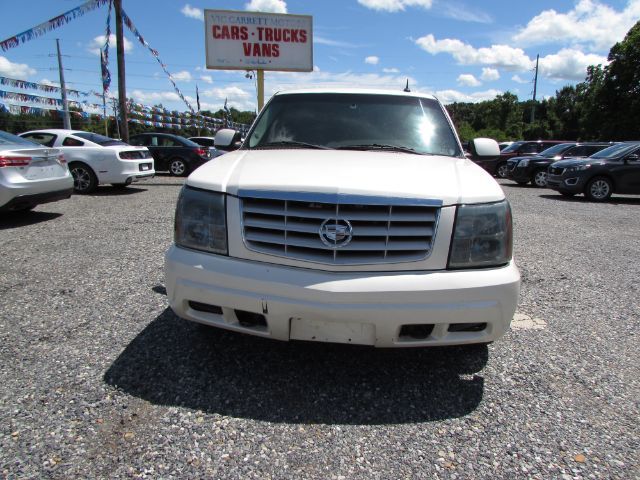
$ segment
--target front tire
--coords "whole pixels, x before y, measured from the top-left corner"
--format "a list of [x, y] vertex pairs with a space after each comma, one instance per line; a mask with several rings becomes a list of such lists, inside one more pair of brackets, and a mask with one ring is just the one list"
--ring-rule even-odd
[[602, 202], [608, 200], [613, 192], [613, 187], [612, 183], [608, 178], [604, 177], [595, 177], [587, 183], [584, 193], [587, 198], [592, 201], [598, 202]]
[[79, 194], [87, 194], [92, 192], [97, 188], [98, 182], [96, 175], [90, 167], [85, 164], [77, 162], [78, 163], [72, 163], [68, 166], [73, 177], [74, 183], [74, 191]]
[[547, 172], [544, 170], [540, 170], [535, 172], [532, 180], [532, 184], [537, 187], [542, 188], [546, 188], [547, 186]]
[[188, 173], [188, 169], [186, 163], [180, 157], [175, 159], [171, 160], [169, 167], [169, 171], [171, 175], [176, 176], [186, 176]]
[[508, 174], [508, 167], [507, 163], [502, 163], [498, 165], [496, 169], [496, 176], [502, 179], [506, 179]]

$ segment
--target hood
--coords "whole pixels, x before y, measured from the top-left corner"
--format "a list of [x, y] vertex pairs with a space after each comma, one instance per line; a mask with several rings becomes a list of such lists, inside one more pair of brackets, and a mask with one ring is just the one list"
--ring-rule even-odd
[[505, 198], [502, 190], [495, 180], [481, 168], [467, 159], [391, 152], [285, 149], [279, 150], [240, 150], [223, 155], [203, 165], [190, 175], [186, 183], [190, 186], [238, 195], [239, 190], [317, 193], [440, 200], [445, 205], [498, 201]]
[[576, 166], [589, 164], [593, 165], [602, 164], [603, 160], [602, 159], [578, 158], [567, 158], [553, 163], [554, 167], [566, 168], [570, 168]]

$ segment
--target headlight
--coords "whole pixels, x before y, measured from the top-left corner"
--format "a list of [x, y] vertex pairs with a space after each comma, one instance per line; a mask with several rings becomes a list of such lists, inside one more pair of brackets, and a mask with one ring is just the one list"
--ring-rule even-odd
[[462, 205], [457, 208], [455, 227], [451, 247], [448, 267], [453, 269], [497, 266], [507, 264], [512, 256], [512, 221], [510, 204], [505, 200], [501, 202], [488, 204]]
[[587, 164], [585, 165], [580, 165], [568, 168], [567, 171], [570, 172], [582, 171], [591, 168], [592, 165], [591, 164]]
[[520, 160], [518, 164], [519, 167], [524, 167], [528, 166], [529, 162], [529, 159], [522, 159], [524, 160]]
[[177, 246], [226, 255], [227, 251], [227, 241], [225, 195], [220, 193], [190, 188], [185, 186], [181, 191], [177, 204], [175, 218], [174, 241]]

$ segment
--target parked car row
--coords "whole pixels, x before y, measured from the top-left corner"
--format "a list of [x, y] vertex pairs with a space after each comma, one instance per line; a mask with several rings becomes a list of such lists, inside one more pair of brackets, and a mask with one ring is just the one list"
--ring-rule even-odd
[[29, 210], [37, 205], [70, 197], [73, 192], [83, 194], [91, 193], [100, 185], [109, 184], [120, 188], [153, 177], [158, 169], [177, 176], [185, 176], [208, 161], [226, 152], [213, 146], [204, 146], [180, 136], [161, 133], [145, 133], [132, 136], [128, 143], [98, 134], [76, 130], [56, 129], [46, 129], [24, 132], [17, 136], [0, 131], [0, 211], [12, 211]]

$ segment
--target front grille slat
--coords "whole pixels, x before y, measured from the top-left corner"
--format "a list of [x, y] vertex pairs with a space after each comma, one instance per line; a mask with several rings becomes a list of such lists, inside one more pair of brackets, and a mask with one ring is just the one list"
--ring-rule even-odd
[[347, 196], [342, 203], [318, 201], [279, 199], [277, 191], [272, 198], [241, 197], [243, 238], [246, 246], [251, 251], [311, 262], [342, 265], [412, 262], [423, 260], [431, 254], [441, 207], [423, 203], [412, 204], [413, 200], [399, 201], [385, 205], [377, 198], [368, 205], [364, 197], [358, 197], [358, 203], [349, 203]]

